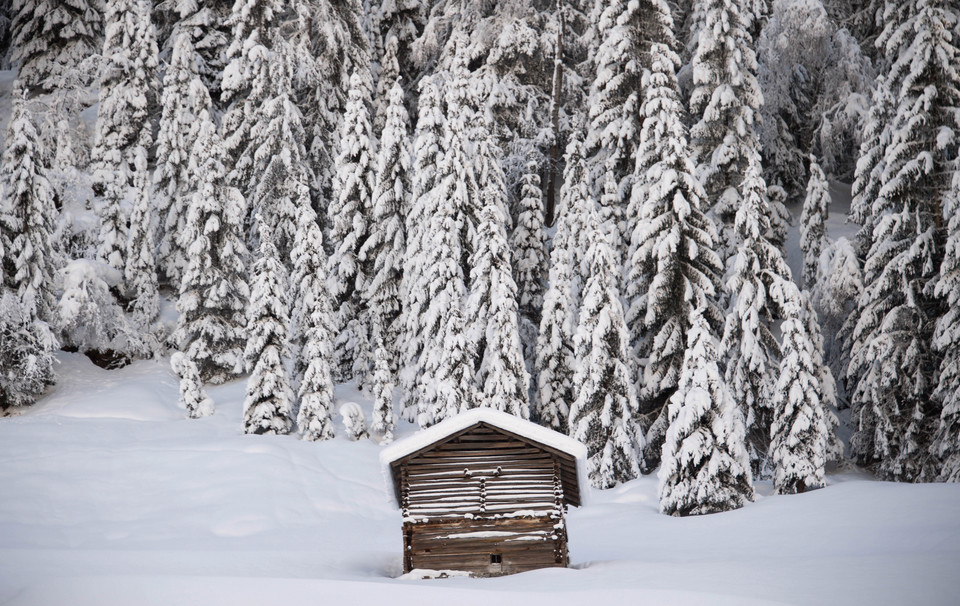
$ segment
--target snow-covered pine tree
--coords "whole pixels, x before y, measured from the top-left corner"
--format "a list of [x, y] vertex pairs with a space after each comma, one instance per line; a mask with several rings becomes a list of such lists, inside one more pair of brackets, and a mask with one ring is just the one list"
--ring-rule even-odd
[[149, 150], [152, 143], [152, 129], [150, 113], [157, 87], [156, 74], [158, 51], [148, 3], [144, 0], [118, 0], [107, 5], [103, 63], [94, 147], [92, 153], [94, 193], [103, 199], [98, 258], [122, 272], [125, 268], [126, 260], [129, 189], [134, 186], [138, 148]]
[[438, 171], [443, 155], [441, 146], [445, 119], [441, 110], [439, 93], [432, 77], [427, 76], [421, 81], [419, 89], [418, 119], [414, 140], [411, 202], [405, 217], [405, 238], [406, 246], [401, 291], [403, 337], [399, 351], [407, 366], [401, 370], [399, 381], [402, 388], [403, 417], [412, 422], [415, 416], [415, 407], [410, 405], [416, 393], [420, 374], [420, 358], [425, 344], [423, 328], [429, 302], [427, 283], [427, 260], [431, 247], [431, 233], [427, 228], [435, 207], [433, 202], [438, 181]]
[[43, 151], [20, 84], [14, 87], [13, 111], [0, 164], [0, 409], [31, 404], [54, 380], [53, 353], [59, 345], [48, 323], [54, 317], [53, 302], [53, 279], [58, 263], [56, 242], [53, 237], [56, 219], [52, 190], [46, 178], [43, 163]]
[[[588, 472], [593, 487], [610, 488], [640, 475], [639, 460], [644, 438], [633, 420], [638, 407], [628, 362], [629, 334], [626, 327], [615, 275], [618, 265], [606, 235], [601, 231], [598, 213], [593, 207], [585, 211], [589, 246], [584, 261], [589, 273], [584, 287], [575, 341], [575, 359], [580, 362], [574, 378], [577, 394], [569, 413], [570, 435], [587, 446]], [[591, 198], [580, 201], [592, 205]]]
[[695, 174], [680, 113], [673, 74], [678, 58], [668, 47], [656, 44], [651, 46], [652, 64], [659, 95], [651, 92], [649, 103], [663, 102], [665, 111], [651, 112], [643, 127], [660, 133], [654, 160], [635, 187], [634, 195], [644, 196], [631, 242], [634, 248], [627, 279], [630, 304], [627, 316], [634, 345], [634, 359], [642, 361], [637, 373], [639, 402], [647, 433], [644, 454], [645, 472], [657, 467], [667, 419], [666, 402], [677, 388], [693, 309], [702, 308], [707, 322], [717, 331], [722, 325], [722, 315], [715, 301], [719, 288], [722, 263], [714, 248], [717, 237], [714, 222], [700, 210], [706, 196]]
[[942, 313], [934, 291], [943, 257], [942, 243], [946, 237], [941, 214], [953, 172], [946, 152], [958, 134], [958, 116], [954, 108], [960, 106], [960, 57], [954, 32], [958, 15], [938, 0], [914, 0], [915, 13], [900, 25], [893, 37], [914, 35], [908, 47], [901, 47], [890, 73], [895, 81], [902, 75], [896, 110], [891, 126], [891, 141], [885, 152], [881, 185], [872, 212], [877, 218], [873, 234], [873, 244], [864, 264], [865, 283], [851, 350], [851, 374], [858, 379], [852, 401], [860, 424], [851, 446], [861, 461], [878, 461], [880, 476], [891, 479], [917, 481], [934, 479], [938, 472], [936, 460], [929, 457], [929, 448], [941, 409], [933, 396], [941, 359], [932, 342], [937, 319]]
[[518, 293], [518, 305], [523, 318], [538, 326], [544, 298], [544, 274], [548, 263], [544, 227], [543, 198], [538, 163], [532, 157], [527, 160], [520, 188], [519, 214], [511, 236], [512, 262]]
[[20, 311], [27, 324], [52, 321], [55, 289], [54, 278], [60, 265], [59, 248], [55, 235], [58, 216], [52, 188], [47, 178], [44, 164], [45, 154], [22, 87], [18, 83], [13, 94], [13, 110], [7, 132], [0, 170], [0, 247], [5, 252], [0, 258], [3, 268], [0, 275], [17, 299]]
[[[480, 212], [485, 203], [481, 198], [488, 193], [496, 196], [495, 202], [508, 218], [505, 179], [500, 163], [501, 154], [493, 142], [483, 107], [484, 83], [468, 70], [469, 48], [466, 35], [461, 31], [454, 37], [455, 55], [445, 83], [446, 121], [443, 146], [446, 154], [454, 161], [450, 166], [463, 174], [466, 187], [464, 196], [458, 200], [457, 211], [459, 215], [460, 237], [464, 252], [461, 262], [468, 287], [471, 273], [470, 261], [474, 248]], [[442, 180], [439, 195], [447, 195], [451, 190], [448, 182]], [[457, 148], [463, 149], [463, 155], [459, 157], [450, 151]]]
[[333, 413], [334, 409], [334, 388], [330, 370], [334, 334], [333, 313], [327, 288], [326, 273], [327, 260], [324, 251], [322, 233], [312, 209], [308, 206], [299, 211], [298, 228], [291, 255], [293, 264], [292, 285], [294, 297], [291, 335], [295, 350], [294, 373], [297, 385], [297, 400], [298, 404], [297, 425], [302, 439], [313, 441], [331, 439], [334, 435]]
[[256, 217], [266, 222], [282, 263], [289, 268], [291, 251], [297, 227], [297, 214], [310, 204], [309, 185], [313, 180], [303, 142], [305, 138], [301, 114], [294, 102], [293, 75], [294, 64], [293, 47], [285, 40], [276, 40], [269, 62], [266, 66], [269, 77], [270, 93], [262, 105], [256, 108], [256, 118], [250, 126], [248, 149], [243, 154], [252, 161], [249, 184], [248, 215], [252, 220], [248, 239], [251, 248], [258, 245], [259, 228]]
[[46, 92], [55, 91], [60, 78], [77, 69], [84, 60], [100, 51], [102, 46], [103, 24], [101, 2], [94, 0], [12, 0], [13, 62], [19, 65], [18, 76], [26, 87], [32, 89], [37, 87]]
[[289, 357], [289, 314], [287, 274], [266, 225], [260, 217], [260, 253], [254, 265], [247, 325], [247, 341], [244, 353], [247, 368], [250, 373], [244, 403], [244, 432], [248, 434], [286, 434], [290, 432], [293, 395], [284, 359]]
[[538, 395], [538, 384], [536, 366], [538, 331], [544, 302], [545, 278], [549, 268], [544, 221], [543, 193], [540, 185], [539, 164], [534, 154], [529, 153], [520, 187], [519, 211], [511, 236], [512, 265], [517, 289], [517, 301], [519, 309], [520, 335], [522, 349], [527, 370], [531, 377], [530, 390], [531, 405], [535, 406]]
[[812, 362], [820, 383], [820, 396], [826, 429], [826, 445], [825, 454], [827, 462], [840, 462], [844, 460], [845, 452], [845, 445], [837, 433], [837, 429], [840, 423], [837, 413], [839, 397], [835, 375], [827, 362], [825, 352], [822, 328], [818, 313], [813, 305], [812, 298], [807, 291], [801, 291], [802, 312], [801, 317], [812, 346]]
[[351, 378], [354, 363], [362, 352], [357, 349], [363, 335], [353, 334], [353, 329], [365, 330], [363, 302], [361, 295], [367, 283], [369, 268], [358, 257], [369, 234], [374, 183], [374, 142], [369, 116], [370, 94], [370, 76], [368, 70], [361, 70], [351, 75], [349, 97], [342, 124], [340, 150], [336, 158], [336, 173], [334, 181], [334, 197], [328, 209], [328, 221], [333, 249], [329, 262], [328, 284], [336, 312], [337, 335], [333, 369], [335, 377], [342, 381]]
[[184, 231], [193, 180], [189, 171], [189, 160], [198, 132], [197, 117], [201, 111], [211, 112], [211, 100], [206, 87], [198, 80], [199, 58], [191, 43], [191, 37], [185, 33], [177, 35], [170, 64], [164, 76], [156, 155], [157, 160], [154, 175], [154, 203], [160, 228], [158, 252], [158, 260], [166, 280], [175, 288], [179, 288], [180, 280], [187, 263], [186, 251], [179, 247], [178, 235]]
[[825, 222], [828, 218], [830, 201], [829, 185], [823, 172], [815, 157], [811, 154], [809, 167], [810, 173], [806, 197], [803, 205], [800, 222], [800, 246], [803, 253], [802, 281], [806, 288], [811, 288], [816, 278], [820, 255], [824, 245], [825, 235]]
[[180, 244], [187, 252], [189, 262], [183, 275], [177, 308], [180, 313], [174, 339], [180, 350], [196, 364], [203, 382], [220, 383], [243, 374], [242, 356], [246, 322], [245, 311], [250, 295], [244, 264], [246, 249], [242, 235], [245, 212], [245, 201], [238, 191], [226, 184], [225, 151], [209, 114], [202, 110], [197, 118], [199, 126], [196, 143], [191, 154], [189, 171], [200, 181], [190, 203], [185, 231], [181, 233]]
[[471, 191], [475, 186], [469, 173], [466, 146], [467, 122], [464, 115], [468, 110], [459, 104], [465, 91], [456, 94], [455, 86], [447, 100], [447, 111], [443, 129], [443, 155], [435, 177], [436, 185], [428, 226], [425, 232], [425, 287], [427, 294], [427, 310], [421, 325], [424, 348], [419, 360], [418, 378], [417, 419], [421, 427], [426, 427], [471, 406], [475, 368], [473, 352], [469, 350], [465, 333], [465, 322], [461, 308], [466, 292], [464, 259], [469, 257], [470, 233], [466, 227]]
[[272, 52], [275, 30], [283, 10], [282, 4], [277, 0], [236, 0], [226, 24], [232, 28], [231, 41], [227, 49], [227, 65], [222, 74], [220, 101], [225, 107], [221, 130], [228, 159], [229, 183], [236, 188], [247, 198], [260, 176], [253, 173], [254, 154], [258, 146], [251, 138], [251, 131], [260, 119], [259, 109], [273, 96], [271, 64], [276, 57]]
[[[379, 345], [374, 338], [373, 348], [381, 346], [385, 348], [391, 372], [399, 366], [399, 343], [402, 330], [400, 325], [401, 303], [400, 289], [403, 278], [406, 245], [404, 218], [409, 194], [410, 150], [408, 132], [408, 118], [404, 102], [404, 94], [400, 83], [396, 82], [390, 91], [390, 104], [387, 110], [376, 162], [376, 178], [373, 191], [373, 200], [369, 236], [359, 252], [358, 260], [372, 269], [361, 297], [372, 321], [380, 326], [382, 331]], [[369, 356], [376, 361], [376, 355]]]
[[736, 239], [733, 228], [736, 212], [741, 204], [740, 183], [751, 154], [761, 151], [757, 130], [762, 97], [756, 77], [757, 66], [753, 43], [749, 30], [751, 17], [742, 0], [701, 0], [700, 10], [704, 20], [692, 62], [694, 88], [690, 98], [691, 120], [695, 123], [690, 132], [691, 144], [697, 164], [697, 175], [706, 192], [704, 210], [718, 221], [721, 236], [716, 248], [724, 262], [735, 251]]
[[485, 187], [481, 194], [484, 200], [471, 260], [470, 292], [465, 313], [467, 324], [469, 350], [480, 360], [475, 383], [483, 395], [472, 403], [478, 406], [493, 408], [524, 418], [529, 418], [528, 390], [529, 378], [524, 361], [520, 340], [516, 285], [513, 280], [505, 226], [506, 220], [499, 205], [497, 193]]
[[301, 69], [298, 80], [298, 94], [301, 110], [305, 117], [304, 124], [311, 136], [309, 148], [312, 168], [316, 181], [312, 189], [315, 210], [321, 215], [325, 236], [329, 237], [329, 227], [326, 223], [326, 209], [336, 197], [333, 186], [336, 169], [336, 157], [340, 149], [341, 125], [348, 101], [350, 76], [360, 70], [369, 70], [371, 66], [370, 48], [361, 26], [361, 3], [356, 0], [312, 0], [299, 5], [301, 17], [298, 22], [297, 35], [299, 53], [307, 63], [308, 69]]
[[0, 410], [32, 404], [55, 379], [53, 354], [60, 345], [45, 321], [28, 318], [16, 295], [0, 283]]
[[590, 87], [588, 127], [585, 143], [591, 194], [600, 198], [605, 183], [611, 179], [616, 185], [614, 195], [601, 198], [601, 218], [609, 227], [618, 264], [626, 254], [629, 237], [624, 220], [630, 192], [641, 127], [640, 109], [642, 92], [641, 78], [645, 63], [643, 59], [646, 49], [645, 39], [648, 34], [645, 30], [651, 7], [660, 5], [659, 0], [630, 1], [626, 0], [613, 0], [597, 3], [596, 35], [600, 43], [594, 58], [595, 68], [594, 79]]
[[885, 165], [883, 157], [890, 140], [890, 131], [888, 127], [895, 107], [895, 103], [889, 81], [885, 75], [879, 74], [875, 82], [870, 107], [861, 122], [861, 142], [851, 192], [852, 197], [850, 212], [851, 219], [861, 226], [856, 239], [857, 250], [860, 257], [865, 258], [873, 243], [873, 230], [875, 223], [872, 209], [873, 203], [877, 198]]
[[793, 281], [778, 280], [771, 295], [781, 304], [784, 320], [782, 324], [782, 354], [777, 381], [771, 393], [773, 416], [770, 438], [770, 455], [774, 468], [773, 482], [775, 490], [780, 494], [800, 493], [823, 486], [828, 432], [821, 380], [822, 365], [819, 369], [815, 363], [817, 355], [810, 335], [804, 322], [801, 295]]
[[382, 436], [381, 445], [393, 441], [393, 431], [396, 425], [396, 416], [393, 411], [393, 403], [394, 375], [390, 368], [390, 360], [382, 337], [383, 329], [378, 325], [379, 320], [375, 317], [373, 321], [372, 333], [374, 342], [372, 388], [373, 386], [374, 404], [371, 431]]
[[173, 370], [180, 378], [180, 391], [179, 404], [185, 408], [189, 418], [203, 418], [214, 413], [214, 402], [205, 392], [202, 381], [196, 366], [192, 360], [181, 352], [175, 352], [171, 358], [171, 366]]
[[161, 55], [170, 56], [175, 53], [178, 39], [182, 36], [186, 36], [190, 47], [196, 51], [197, 73], [213, 99], [219, 101], [221, 76], [226, 65], [226, 52], [231, 39], [231, 29], [227, 22], [231, 14], [233, 0], [174, 0], [161, 3], [156, 9], [164, 8], [169, 12], [168, 18], [173, 22], [170, 28], [170, 35], [161, 46]]
[[392, 35], [386, 39], [383, 55], [380, 64], [380, 70], [377, 79], [376, 93], [374, 97], [373, 130], [377, 133], [382, 133], [387, 122], [387, 115], [393, 102], [392, 95], [392, 88], [401, 82], [400, 69], [397, 55], [400, 42]]
[[938, 319], [934, 335], [934, 345], [942, 357], [939, 381], [934, 394], [942, 407], [937, 430], [931, 445], [931, 455], [939, 458], [941, 465], [939, 480], [947, 482], [960, 482], [960, 165], [954, 171], [952, 192], [948, 197], [943, 209], [944, 217], [947, 227], [947, 237], [944, 258], [940, 268], [940, 278], [936, 286], [936, 294], [945, 304], [946, 312]]
[[663, 448], [662, 464], [658, 473], [660, 509], [662, 513], [675, 516], [698, 515], [738, 509], [754, 497], [742, 415], [720, 375], [715, 338], [702, 308], [696, 308], [688, 322], [687, 343], [678, 386], [669, 403], [669, 426]]
[[725, 382], [744, 415], [748, 451], [755, 470], [765, 473], [774, 413], [773, 401], [781, 351], [772, 331], [782, 311], [771, 293], [777, 284], [791, 280], [790, 271], [780, 251], [767, 237], [770, 225], [759, 155], [753, 154], [742, 182], [743, 203], [737, 211], [735, 225], [739, 242], [736, 255], [732, 260], [732, 272], [726, 284], [732, 299], [725, 322], [721, 345], [722, 359], [726, 360]]
[[566, 148], [564, 182], [561, 191], [557, 222], [550, 255], [549, 286], [545, 294], [537, 345], [537, 384], [539, 395], [536, 416], [539, 423], [561, 433], [569, 433], [569, 407], [575, 398], [573, 378], [575, 364], [573, 346], [579, 296], [579, 256], [583, 253], [578, 248], [579, 209], [587, 207], [590, 199], [587, 182], [587, 168], [579, 132], [575, 130]]
[[139, 147], [135, 150], [133, 187], [131, 191], [133, 195], [133, 208], [130, 219], [129, 239], [127, 245], [124, 276], [130, 302], [129, 307], [132, 312], [135, 323], [147, 334], [152, 333], [152, 326], [159, 316], [159, 305], [158, 282], [155, 252], [156, 244], [155, 231], [149, 187], [150, 176], [146, 148]]

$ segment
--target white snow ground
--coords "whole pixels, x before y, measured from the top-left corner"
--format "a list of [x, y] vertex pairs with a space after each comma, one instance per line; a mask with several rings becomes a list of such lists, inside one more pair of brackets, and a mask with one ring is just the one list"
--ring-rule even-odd
[[[960, 485], [907, 485], [878, 482], [854, 471], [830, 476], [828, 488], [799, 496], [770, 496], [770, 484], [760, 484], [758, 500], [739, 511], [696, 518], [673, 519], [657, 513], [656, 478], [646, 477], [611, 490], [592, 493], [588, 506], [569, 511], [572, 568], [544, 570], [495, 579], [454, 578], [439, 580], [397, 578], [401, 571], [400, 513], [392, 507], [378, 462], [379, 447], [374, 441], [306, 443], [291, 437], [244, 436], [241, 432], [242, 381], [209, 390], [218, 408], [214, 417], [188, 421], [177, 405], [177, 383], [166, 361], [141, 361], [119, 371], [102, 371], [77, 354], [60, 354], [60, 383], [24, 415], [0, 419], [0, 604], [24, 606], [385, 604], [523, 604], [527, 606], [595, 603], [660, 605], [865, 604], [960, 605]], [[343, 385], [337, 396], [362, 403], [369, 416], [371, 401]], [[409, 435], [415, 428], [403, 423], [397, 436]]]

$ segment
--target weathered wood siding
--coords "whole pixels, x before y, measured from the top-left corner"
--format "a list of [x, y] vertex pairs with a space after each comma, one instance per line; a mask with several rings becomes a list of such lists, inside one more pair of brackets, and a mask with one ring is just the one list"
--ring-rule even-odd
[[435, 522], [415, 523], [404, 523], [405, 572], [415, 569], [450, 570], [466, 571], [479, 576], [494, 576], [521, 572], [548, 567], [566, 567], [568, 558], [564, 522], [562, 518], [546, 516], [530, 518], [524, 517], [489, 520], [485, 519], [448, 520]]
[[565, 566], [567, 562], [567, 543], [563, 517], [564, 501], [562, 477], [565, 465], [572, 464], [558, 454], [481, 424], [450, 440], [397, 462], [404, 521], [405, 571], [417, 568], [463, 570], [482, 575], [498, 575], [553, 566]]

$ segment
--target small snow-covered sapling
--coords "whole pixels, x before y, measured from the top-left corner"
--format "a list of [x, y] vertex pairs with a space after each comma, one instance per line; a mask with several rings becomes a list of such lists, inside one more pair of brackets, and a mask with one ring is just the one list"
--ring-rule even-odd
[[363, 412], [359, 404], [352, 402], [346, 402], [340, 408], [340, 413], [342, 417], [346, 434], [353, 441], [369, 437]]

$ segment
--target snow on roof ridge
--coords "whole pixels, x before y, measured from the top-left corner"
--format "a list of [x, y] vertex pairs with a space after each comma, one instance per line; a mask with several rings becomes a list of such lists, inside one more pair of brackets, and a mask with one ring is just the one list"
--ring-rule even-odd
[[587, 451], [584, 444], [568, 436], [508, 413], [489, 408], [475, 408], [446, 419], [436, 424], [390, 444], [380, 452], [379, 459], [391, 499], [397, 505], [391, 468], [391, 463], [422, 449], [450, 435], [482, 422], [570, 455], [576, 460], [577, 480], [579, 487], [581, 506], [586, 501], [588, 488], [586, 467]]

